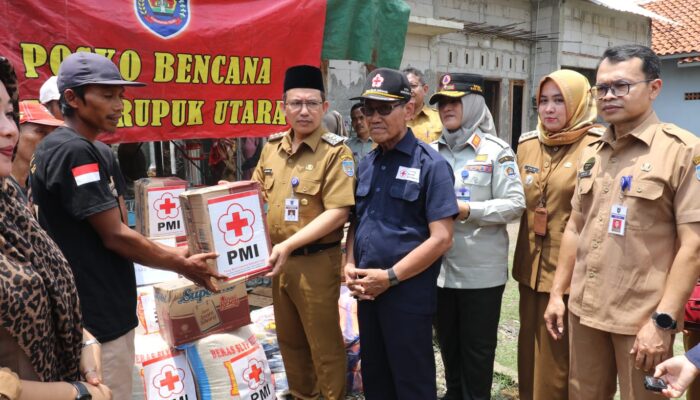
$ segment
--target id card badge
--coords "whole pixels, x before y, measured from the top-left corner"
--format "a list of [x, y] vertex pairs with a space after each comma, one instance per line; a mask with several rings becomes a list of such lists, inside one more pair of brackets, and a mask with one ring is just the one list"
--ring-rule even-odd
[[455, 193], [458, 200], [463, 201], [469, 202], [471, 197], [471, 193], [469, 188], [464, 186], [460, 188], [455, 190]]
[[284, 220], [287, 222], [299, 222], [299, 200], [295, 198], [286, 198], [285, 201]]
[[548, 213], [546, 207], [537, 207], [534, 212], [534, 217], [533, 230], [536, 235], [541, 236], [545, 236], [547, 229], [547, 219]]
[[608, 233], [623, 236], [624, 236], [627, 211], [627, 207], [620, 205], [613, 205], [611, 209]]

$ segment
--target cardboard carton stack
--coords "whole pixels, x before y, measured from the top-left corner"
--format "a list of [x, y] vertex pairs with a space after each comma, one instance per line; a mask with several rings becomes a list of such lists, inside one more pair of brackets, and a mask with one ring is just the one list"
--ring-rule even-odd
[[180, 204], [179, 195], [187, 189], [187, 182], [176, 177], [166, 178], [144, 178], [135, 182], [134, 187], [136, 215], [136, 230], [146, 237], [155, 238], [162, 237], [181, 236], [185, 235], [185, 231]]
[[263, 201], [258, 182], [242, 181], [183, 192], [180, 196], [180, 203], [183, 208], [189, 248], [191, 253], [215, 252], [219, 254], [218, 260], [209, 262], [221, 273], [232, 279], [257, 275], [270, 271], [267, 262], [271, 247], [263, 206]]

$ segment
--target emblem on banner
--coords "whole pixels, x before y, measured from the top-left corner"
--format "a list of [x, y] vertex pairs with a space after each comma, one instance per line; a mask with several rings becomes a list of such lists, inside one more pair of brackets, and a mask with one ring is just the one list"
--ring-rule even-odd
[[188, 25], [190, 18], [190, 0], [135, 0], [135, 11], [138, 19], [144, 27], [161, 38], [168, 39], [177, 35], [183, 31]]

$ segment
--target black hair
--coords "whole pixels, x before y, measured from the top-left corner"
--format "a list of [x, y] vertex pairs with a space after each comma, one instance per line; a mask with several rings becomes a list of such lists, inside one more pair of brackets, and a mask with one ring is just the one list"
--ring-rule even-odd
[[412, 74], [417, 77], [421, 85], [425, 85], [424, 74], [419, 70], [413, 67], [408, 67], [404, 69], [403, 68], [402, 73], [405, 75]]
[[18, 80], [14, 69], [10, 61], [5, 57], [0, 55], [0, 81], [4, 85], [13, 106], [13, 118], [18, 129], [19, 129], [19, 105]]
[[623, 62], [635, 58], [641, 59], [643, 63], [642, 70], [644, 72], [646, 79], [656, 79], [660, 78], [661, 62], [658, 56], [652, 49], [646, 46], [633, 44], [629, 44], [627, 45], [622, 45], [609, 48], [604, 52], [596, 68], [597, 70], [599, 67], [601, 62], [606, 59], [615, 64], [616, 63]]
[[353, 112], [357, 109], [359, 109], [363, 107], [363, 104], [361, 102], [357, 102], [359, 103], [355, 103], [351, 108], [350, 112], [351, 116]]
[[[75, 114], [75, 110], [67, 101], [65, 97], [65, 90], [60, 96], [59, 103], [61, 111], [65, 118], [71, 117]], [[82, 85], [84, 86], [79, 86], [71, 88], [77, 97], [84, 101], [85, 101], [85, 93], [87, 85]]]

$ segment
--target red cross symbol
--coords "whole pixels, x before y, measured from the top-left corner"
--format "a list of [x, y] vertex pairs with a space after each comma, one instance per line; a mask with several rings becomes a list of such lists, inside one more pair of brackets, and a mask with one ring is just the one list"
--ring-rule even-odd
[[167, 215], [171, 214], [172, 209], [177, 207], [177, 205], [171, 202], [170, 198], [169, 197], [165, 199], [165, 200], [159, 207], [159, 209], [164, 210]]
[[175, 389], [175, 383], [176, 383], [181, 380], [180, 379], [179, 375], [173, 376], [171, 372], [172, 371], [169, 371], [165, 372], [165, 378], [159, 381], [160, 384], [162, 388], [163, 387], [167, 386], [170, 391], [174, 391]]
[[407, 173], [404, 169], [402, 172], [401, 170], [401, 176], [404, 177], [405, 177]]
[[257, 364], [253, 364], [250, 369], [251, 371], [249, 375], [249, 379], [254, 379], [258, 384], [260, 381], [260, 375], [264, 374], [263, 373], [263, 370], [258, 367]]
[[232, 215], [232, 220], [226, 223], [226, 227], [227, 231], [234, 231], [235, 236], [241, 236], [243, 233], [243, 229], [249, 225], [248, 219], [241, 217], [239, 212], [234, 212]]
[[384, 80], [384, 78], [380, 75], [382, 74], [377, 74], [372, 80], [372, 87], [381, 87], [381, 85]]

